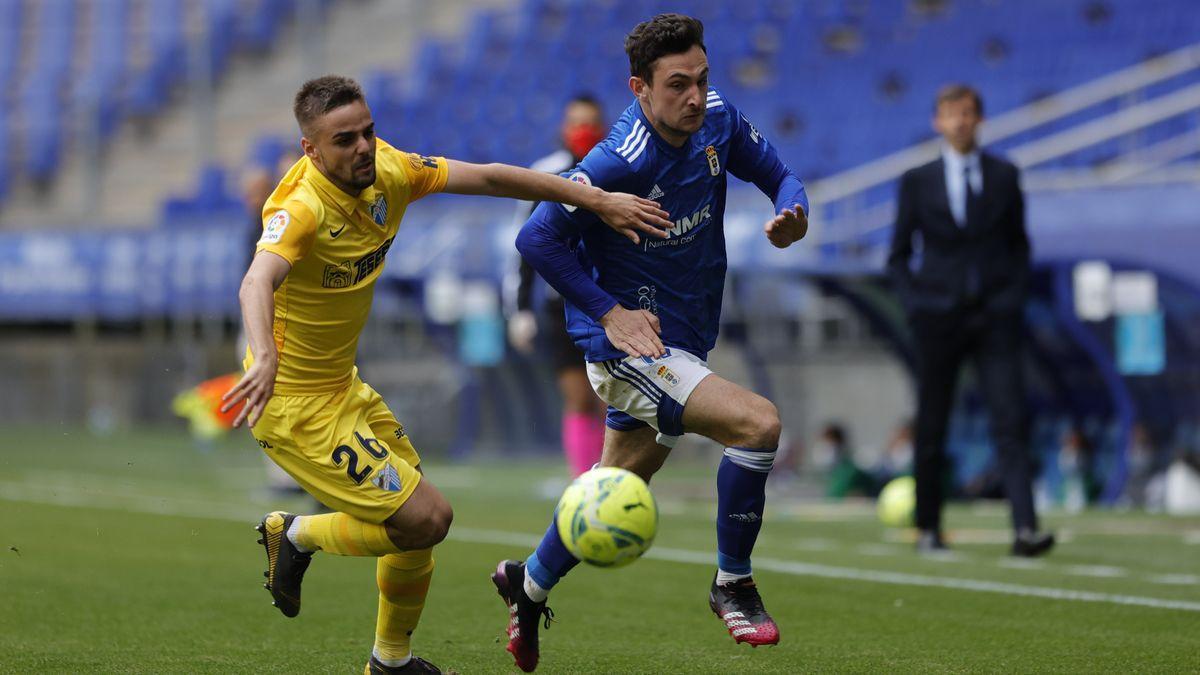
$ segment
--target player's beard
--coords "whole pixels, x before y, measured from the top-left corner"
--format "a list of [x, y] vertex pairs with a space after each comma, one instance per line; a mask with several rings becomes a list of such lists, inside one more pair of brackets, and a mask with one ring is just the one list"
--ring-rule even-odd
[[363, 190], [373, 185], [376, 181], [376, 169], [372, 160], [369, 173], [361, 172], [356, 168], [352, 168], [350, 179], [347, 183], [357, 190]]

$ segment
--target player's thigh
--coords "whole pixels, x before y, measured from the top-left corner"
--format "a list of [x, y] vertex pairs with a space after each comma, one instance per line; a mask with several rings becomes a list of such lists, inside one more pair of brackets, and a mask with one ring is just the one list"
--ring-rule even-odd
[[655, 441], [672, 448], [684, 432], [683, 411], [693, 391], [702, 380], [712, 374], [706, 363], [688, 352], [672, 348], [657, 359], [626, 357], [587, 364], [588, 377], [597, 395], [611, 407], [607, 417], [607, 426], [618, 431], [629, 431], [646, 424], [660, 432]]
[[712, 373], [702, 380], [692, 392], [684, 408], [682, 417], [684, 428], [689, 432], [700, 434], [727, 446], [740, 447], [770, 447], [777, 444], [780, 431], [780, 423], [777, 409], [768, 399]]
[[291, 432], [296, 451], [287, 457], [288, 464], [280, 464], [311, 494], [328, 507], [372, 523], [382, 523], [408, 500], [422, 480], [415, 466], [379, 438], [369, 422], [373, 392], [356, 380], [347, 391], [334, 396], [322, 405], [316, 405], [318, 399], [295, 411]]
[[[423, 548], [434, 545], [444, 538], [452, 519], [452, 511], [448, 502], [436, 487], [422, 474], [410, 495], [384, 521], [389, 530], [389, 536], [400, 546], [407, 549]], [[366, 402], [365, 418], [373, 437], [389, 449], [394, 458], [421, 473], [420, 458], [403, 425], [399, 422], [378, 393], [369, 386], [364, 384], [363, 391]]]
[[655, 441], [659, 434], [654, 428], [647, 425], [628, 430], [618, 430], [610, 427], [606, 429], [604, 445], [600, 465], [623, 468], [636, 474], [648, 482], [655, 472], [662, 466], [672, 449]]
[[398, 457], [420, 471], [420, 457], [404, 426], [395, 416], [379, 394], [372, 388], [364, 383], [367, 394], [366, 409], [366, 419], [373, 435]]

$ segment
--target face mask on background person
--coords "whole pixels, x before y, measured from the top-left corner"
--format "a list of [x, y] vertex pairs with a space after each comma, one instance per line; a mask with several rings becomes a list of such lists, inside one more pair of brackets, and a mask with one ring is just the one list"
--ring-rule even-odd
[[563, 135], [563, 142], [565, 147], [577, 160], [581, 159], [597, 144], [604, 138], [604, 130], [601, 126], [593, 124], [577, 124], [567, 129]]

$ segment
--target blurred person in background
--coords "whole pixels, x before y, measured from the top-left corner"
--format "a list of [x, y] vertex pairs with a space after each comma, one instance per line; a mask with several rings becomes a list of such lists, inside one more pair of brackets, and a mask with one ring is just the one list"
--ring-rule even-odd
[[872, 478], [856, 464], [845, 427], [838, 422], [830, 422], [823, 427], [817, 439], [813, 442], [811, 459], [815, 469], [826, 475], [826, 499], [841, 500], [848, 496], [868, 496], [872, 494], [874, 485]]
[[[606, 407], [592, 389], [587, 376], [583, 354], [567, 333], [564, 302], [561, 296], [546, 284], [546, 296], [538, 313], [534, 307], [536, 272], [524, 258], [520, 258], [516, 310], [508, 324], [509, 341], [521, 354], [532, 355], [535, 350], [535, 338], [541, 331], [551, 353], [547, 355], [556, 371], [558, 389], [562, 398], [561, 442], [571, 475], [575, 477], [588, 470], [600, 460], [604, 437]], [[606, 134], [602, 110], [598, 100], [589, 94], [578, 94], [566, 104], [560, 129], [561, 148], [531, 165], [533, 170], [556, 174], [565, 173], [579, 163]], [[525, 222], [536, 207], [536, 203], [523, 202], [518, 206], [517, 215], [520, 225]]]
[[896, 426], [885, 446], [878, 461], [870, 470], [878, 490], [897, 477], [904, 475], [911, 475], [914, 453], [912, 420], [906, 419]]
[[1086, 435], [1077, 426], [1070, 426], [1062, 435], [1057, 461], [1061, 478], [1060, 493], [1057, 501], [1069, 513], [1077, 513], [1083, 510], [1089, 501], [1093, 491], [1091, 472], [1093, 447]]
[[[932, 553], [946, 548], [942, 535], [943, 477], [947, 464], [945, 441], [960, 365], [969, 357], [974, 363], [989, 412], [991, 433], [1012, 512], [1012, 555], [1031, 557], [1044, 554], [1054, 546], [1054, 535], [1040, 531], [1034, 506], [1028, 420], [1022, 370], [1023, 312], [1028, 290], [1030, 247], [1025, 224], [1025, 207], [1016, 166], [979, 149], [976, 133], [983, 119], [983, 101], [978, 92], [969, 86], [954, 83], [937, 92], [932, 125], [944, 140], [940, 159], [907, 171], [899, 181], [895, 227], [887, 267], [912, 329], [918, 364], [918, 397], [915, 439], [915, 477], [917, 485], [918, 551]], [[914, 239], [921, 241], [920, 267], [913, 271]]]
[[1138, 422], [1133, 427], [1127, 452], [1129, 477], [1125, 485], [1120, 501], [1123, 505], [1154, 511], [1161, 511], [1163, 506], [1165, 473], [1168, 462], [1164, 461], [1154, 443], [1152, 436], [1144, 423]]
[[440, 192], [563, 202], [590, 210], [624, 237], [663, 236], [671, 224], [654, 202], [503, 164], [479, 165], [403, 152], [376, 137], [374, 121], [360, 86], [351, 78], [329, 75], [305, 82], [292, 103], [305, 155], [282, 178], [262, 211], [263, 231], [238, 293], [248, 342], [244, 376], [224, 395], [227, 409], [245, 402], [233, 425], [248, 422], [261, 449], [333, 513], [301, 516], [278, 511], [267, 514], [257, 526], [267, 558], [265, 587], [284, 616], [295, 617], [301, 609], [301, 582], [315, 552], [377, 558], [375, 579], [379, 590], [375, 641], [365, 670], [370, 673], [435, 673], [441, 670], [411, 653], [411, 638], [424, 607], [434, 566], [432, 548], [446, 537], [453, 515], [448, 501], [422, 472], [418, 454], [408, 434], [380, 396], [359, 377], [355, 362], [358, 340], [370, 312], [374, 288], [409, 204], [427, 195]]
[[[690, 431], [711, 438], [725, 447], [717, 470], [716, 569], [709, 590], [709, 606], [736, 643], [778, 644], [779, 628], [765, 608], [753, 574], [751, 557], [762, 523], [766, 501], [765, 486], [776, 457], [782, 425], [774, 403], [711, 372], [705, 359], [716, 343], [727, 267], [724, 215], [729, 175], [751, 182], [774, 203], [773, 216], [762, 225], [762, 233], [776, 248], [787, 248], [806, 235], [808, 200], [802, 183], [767, 140], [710, 82], [701, 21], [681, 14], [661, 14], [636, 26], [624, 40], [630, 66], [627, 83], [634, 98], [607, 135], [568, 176], [573, 181], [627, 191], [660, 201], [676, 221], [666, 239], [627, 240], [610, 236], [588, 213], [546, 202], [538, 207], [517, 236], [517, 249], [566, 300], [568, 330], [585, 354], [589, 379], [598, 395], [609, 404], [602, 465], [627, 469], [648, 481], [661, 468], [681, 435]], [[534, 671], [539, 659], [538, 626], [551, 612], [546, 603], [551, 590], [580, 562], [566, 547], [553, 521], [527, 561], [501, 560], [492, 579], [507, 606], [508, 648], [523, 671]]]
[[[298, 144], [287, 143], [270, 139], [257, 149], [242, 178], [243, 192], [243, 200], [247, 215], [246, 239], [247, 267], [255, 252], [256, 245], [262, 234], [262, 212], [264, 207], [279, 181], [304, 155]], [[245, 343], [243, 334], [240, 339], [239, 360], [244, 352]]]

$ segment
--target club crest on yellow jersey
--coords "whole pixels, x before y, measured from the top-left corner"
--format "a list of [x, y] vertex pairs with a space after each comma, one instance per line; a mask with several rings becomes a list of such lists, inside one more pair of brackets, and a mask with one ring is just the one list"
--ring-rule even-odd
[[371, 215], [374, 222], [381, 227], [385, 225], [388, 211], [388, 204], [385, 196], [379, 194], [376, 198], [370, 209]]

